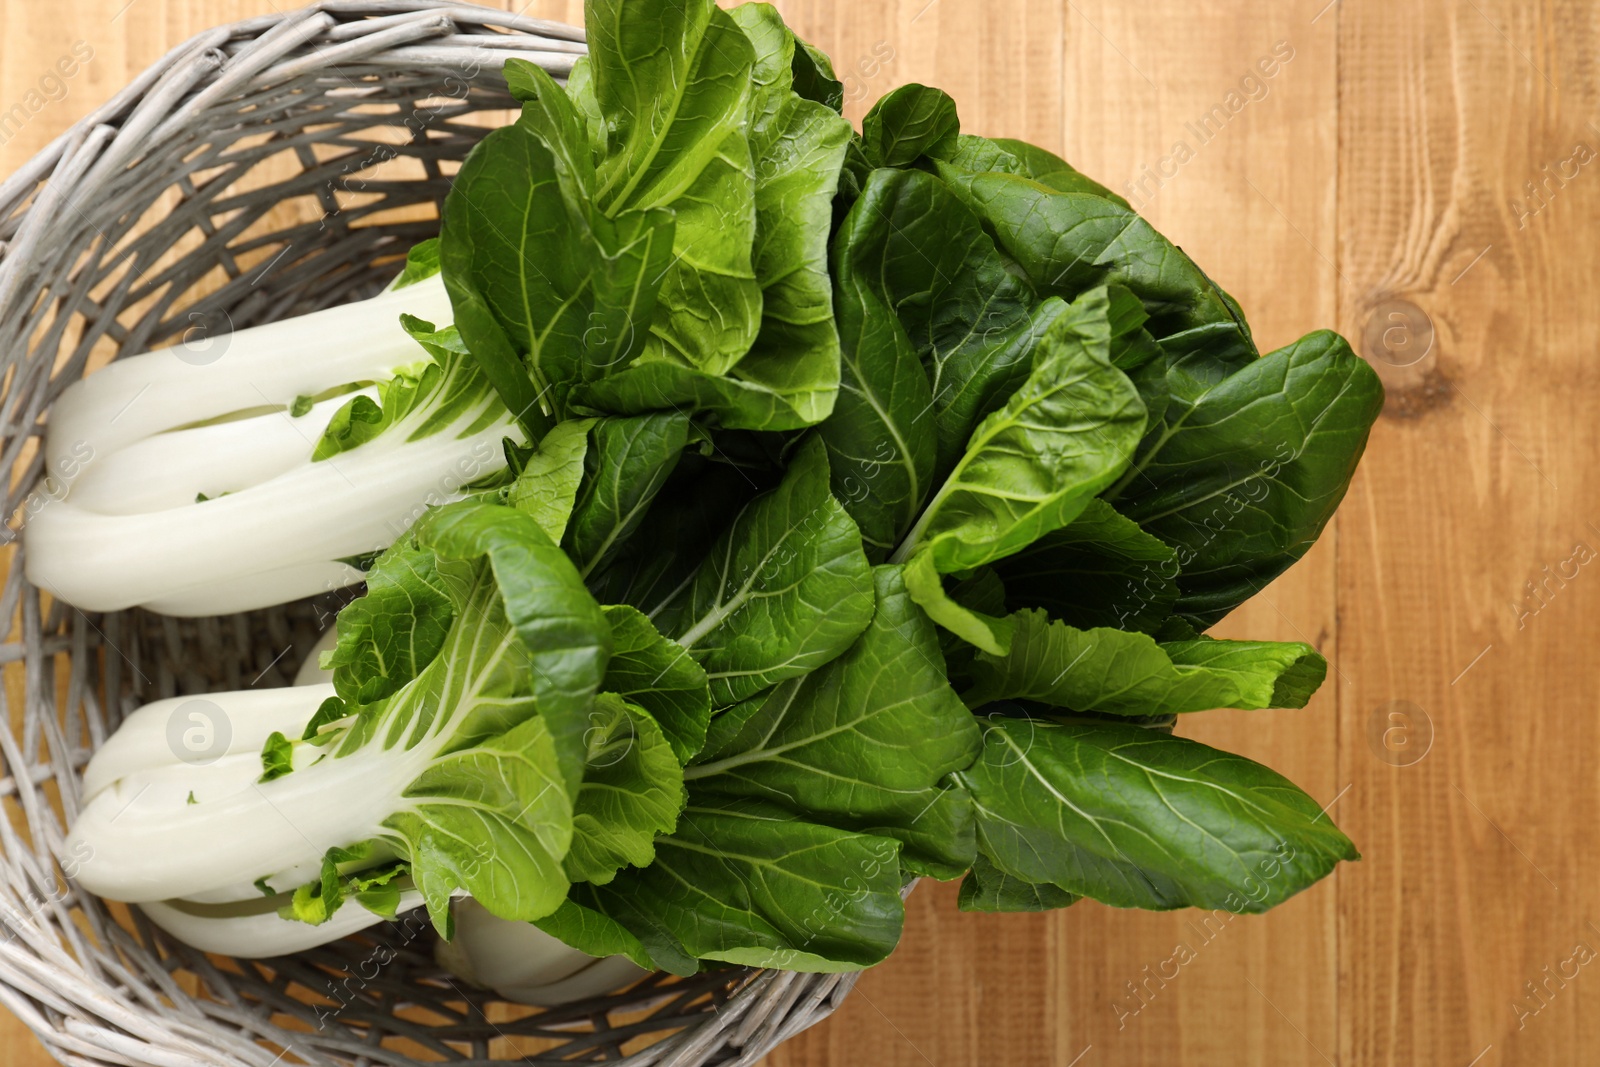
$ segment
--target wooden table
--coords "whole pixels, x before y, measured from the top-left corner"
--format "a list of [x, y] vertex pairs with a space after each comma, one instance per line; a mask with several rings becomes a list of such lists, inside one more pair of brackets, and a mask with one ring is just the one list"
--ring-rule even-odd
[[[885, 91], [912, 80], [941, 85], [959, 100], [966, 130], [1035, 140], [1120, 190], [1243, 302], [1265, 350], [1318, 326], [1341, 329], [1380, 367], [1390, 387], [1389, 406], [1337, 521], [1303, 563], [1223, 624], [1226, 634], [1312, 641], [1331, 659], [1329, 683], [1305, 712], [1210, 713], [1183, 724], [1183, 732], [1271, 764], [1324, 801], [1367, 856], [1269, 915], [1203, 925], [1196, 914], [1124, 913], [1087, 903], [1048, 917], [961, 916], [952, 885], [919, 888], [903, 944], [835, 1017], [769, 1058], [774, 1067], [1365, 1065], [1484, 1067], [1600, 1063], [1600, 948], [1597, 834], [1600, 740], [1599, 569], [1600, 459], [1600, 259], [1593, 220], [1600, 201], [1600, 8], [1487, 0], [1263, 0], [1229, 5], [1168, 0], [794, 0], [780, 5], [797, 29], [831, 54], [847, 81], [853, 118]], [[208, 26], [272, 9], [273, 0], [3, 0], [0, 45], [0, 111], [22, 102], [26, 121], [0, 126], [0, 166], [10, 170], [178, 41]], [[0, 1024], [0, 1063], [47, 1063], [26, 1030]], [[534, 0], [533, 13], [576, 21], [581, 4]], [[80, 41], [74, 75], [51, 77]], [[1194, 957], [1175, 971], [1169, 962], [1181, 942]]]

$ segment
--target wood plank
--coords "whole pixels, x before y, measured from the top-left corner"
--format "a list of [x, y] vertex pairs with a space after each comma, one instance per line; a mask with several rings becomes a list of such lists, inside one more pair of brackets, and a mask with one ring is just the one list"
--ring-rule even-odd
[[[1340, 230], [1341, 316], [1348, 331], [1360, 331], [1383, 299], [1406, 298], [1432, 323], [1436, 340], [1424, 359], [1408, 367], [1384, 367], [1392, 401], [1342, 518], [1339, 563], [1342, 661], [1355, 682], [1341, 691], [1342, 763], [1355, 784], [1340, 810], [1370, 858], [1343, 877], [1340, 1053], [1344, 1063], [1524, 1065], [1583, 1062], [1600, 1034], [1600, 982], [1573, 963], [1535, 1001], [1526, 990], [1584, 947], [1600, 948], [1592, 838], [1597, 811], [1594, 626], [1600, 586], [1574, 558], [1575, 545], [1597, 546], [1594, 356], [1595, 219], [1600, 183], [1575, 163], [1533, 203], [1526, 183], [1542, 183], [1583, 145], [1596, 149], [1595, 21], [1589, 9], [1437, 0], [1402, 7], [1350, 0], [1337, 11], [1341, 44]], [[1431, 753], [1414, 766], [1392, 767], [1372, 758], [1362, 738], [1375, 711], [1396, 698], [1420, 705], [1436, 731]], [[1546, 567], [1567, 570], [1537, 599], [1525, 583], [1546, 583]]]

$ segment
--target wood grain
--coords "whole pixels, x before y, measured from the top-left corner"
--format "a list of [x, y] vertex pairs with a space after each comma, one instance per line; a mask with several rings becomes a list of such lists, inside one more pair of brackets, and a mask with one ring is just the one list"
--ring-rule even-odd
[[[1473, 1067], [1593, 1063], [1600, 1034], [1600, 969], [1567, 962], [1600, 949], [1600, 906], [1593, 829], [1600, 815], [1597, 630], [1600, 582], [1577, 557], [1600, 559], [1600, 363], [1596, 363], [1600, 165], [1572, 166], [1575, 152], [1599, 150], [1600, 13], [1588, 4], [1514, 5], [1509, 0], [1184, 3], [1172, 0], [790, 0], [779, 5], [797, 29], [832, 55], [846, 81], [852, 119], [890, 88], [920, 80], [953, 92], [968, 131], [1023, 137], [1058, 151], [1129, 197], [1245, 305], [1263, 349], [1327, 325], [1362, 343], [1390, 386], [1391, 402], [1340, 517], [1304, 562], [1224, 623], [1225, 634], [1312, 641], [1335, 665], [1324, 691], [1304, 713], [1213, 713], [1184, 723], [1184, 733], [1271, 764], [1325, 802], [1367, 857], [1265, 917], [1127, 913], [1085, 904], [1051, 916], [991, 917], [958, 914], [953, 886], [923, 885], [912, 898], [905, 942], [835, 1017], [769, 1057], [771, 1067], [892, 1067], [1320, 1064]], [[0, 1], [0, 112], [23, 102], [27, 121], [0, 128], [0, 169], [15, 167], [173, 45], [207, 26], [272, 10], [272, 0]], [[25, 1029], [0, 1019], [0, 1063], [48, 1063]], [[80, 40], [94, 57], [58, 84], [49, 74]], [[531, 13], [576, 21], [582, 3], [535, 0]], [[1150, 978], [1182, 943], [1195, 954], [1173, 979]], [[1414, 704], [1407, 720], [1388, 719], [1393, 700]]]

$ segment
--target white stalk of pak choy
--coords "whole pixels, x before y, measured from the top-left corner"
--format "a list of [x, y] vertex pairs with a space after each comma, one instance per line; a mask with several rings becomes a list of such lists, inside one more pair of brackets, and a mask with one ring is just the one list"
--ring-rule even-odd
[[[272, 955], [321, 942], [421, 903], [448, 937], [451, 897], [469, 894], [494, 916], [528, 922], [556, 910], [574, 879], [605, 877], [626, 862], [649, 862], [652, 838], [673, 826], [683, 797], [675, 739], [704, 734], [693, 696], [706, 685], [691, 663], [657, 662], [672, 647], [630, 609], [603, 610], [585, 590], [572, 564], [530, 512], [480, 501], [435, 508], [374, 564], [370, 592], [340, 614], [340, 642], [326, 658], [335, 683], [205, 698], [238, 724], [228, 751], [202, 767], [174, 753], [167, 728], [184, 701], [154, 703], [134, 715], [92, 759], [84, 779], [85, 805], [70, 829], [68, 848], [86, 857], [77, 880], [98, 895], [147, 906], [154, 920], [204, 947], [246, 955]], [[665, 729], [644, 705], [670, 713]]]

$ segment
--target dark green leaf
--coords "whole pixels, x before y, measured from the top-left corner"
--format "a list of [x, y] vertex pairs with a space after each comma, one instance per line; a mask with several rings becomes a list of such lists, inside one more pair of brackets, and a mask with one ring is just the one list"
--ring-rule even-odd
[[979, 732], [947, 681], [934, 628], [908, 597], [899, 568], [884, 566], [875, 570], [877, 605], [870, 625], [842, 655], [809, 674], [781, 683], [770, 692], [724, 712], [716, 719], [700, 762], [684, 772], [697, 798], [712, 794], [753, 797], [781, 804], [805, 819], [847, 830], [897, 838], [904, 844], [901, 862], [919, 873], [954, 878], [971, 865], [974, 848], [967, 797], [944, 784], [946, 776], [969, 765], [979, 752]]
[[685, 957], [798, 971], [829, 972], [858, 970], [883, 960], [896, 945], [903, 921], [898, 843], [890, 838], [850, 833], [803, 821], [786, 811], [750, 801], [709, 802], [692, 800], [673, 835], [658, 839], [656, 861], [648, 868], [623, 870], [612, 883], [575, 894], [577, 902], [616, 921], [646, 947], [659, 965], [682, 964]]
[[1279, 575], [1311, 546], [1341, 501], [1383, 401], [1383, 390], [1376, 373], [1337, 336], [1324, 330], [1262, 358], [1205, 390], [1192, 404], [1174, 401], [1159, 432], [1142, 444], [1138, 458], [1108, 495], [1119, 511], [1177, 550], [1181, 594], [1175, 609], [1202, 627], [1212, 624]]
[[967, 912], [1036, 912], [1064, 908], [1076, 902], [1080, 898], [1049, 883], [1031, 883], [1008, 874], [996, 867], [980, 851], [970, 873], [963, 879], [958, 896], [958, 909]]
[[715, 707], [736, 703], [776, 682], [809, 672], [841, 653], [869, 622], [873, 609], [873, 580], [857, 528], [830, 493], [827, 457], [820, 441], [809, 440], [798, 452], [781, 486], [744, 507], [730, 529], [711, 545], [707, 556], [681, 591], [651, 617], [661, 631], [676, 638], [707, 670]]
[[879, 100], [864, 118], [862, 128], [862, 148], [874, 166], [899, 168], [908, 166], [923, 156], [938, 157], [954, 149], [960, 126], [955, 103], [945, 92], [912, 82], [892, 91]]
[[960, 776], [976, 803], [980, 846], [1000, 870], [1030, 882], [1046, 883], [1117, 906], [1161, 910], [1189, 906], [1244, 912], [1265, 911], [1327, 875], [1339, 861], [1359, 858], [1352, 844], [1319, 809], [1317, 803], [1284, 778], [1254, 762], [1195, 742], [1135, 726], [1072, 724], [999, 718], [986, 721], [983, 757]]
[[586, 579], [637, 531], [652, 501], [676, 466], [688, 439], [690, 422], [686, 414], [673, 413], [596, 420], [589, 431], [590, 445], [584, 455], [584, 474], [562, 545]]
[[[1063, 159], [1041, 148], [1023, 141], [1005, 138], [994, 139], [995, 146], [1020, 160], [1028, 177], [1058, 191], [1086, 193], [1102, 197], [1124, 207], [1130, 207], [1125, 199], [1094, 180], [1080, 173]], [[989, 170], [1002, 170], [998, 166]]]
[[1071, 524], [1044, 536], [1020, 552], [992, 564], [1004, 584], [1009, 608], [1040, 608], [1069, 625], [1085, 629], [1103, 626], [1152, 634], [1170, 616], [1178, 596], [1178, 565], [1175, 551], [1097, 498]]

